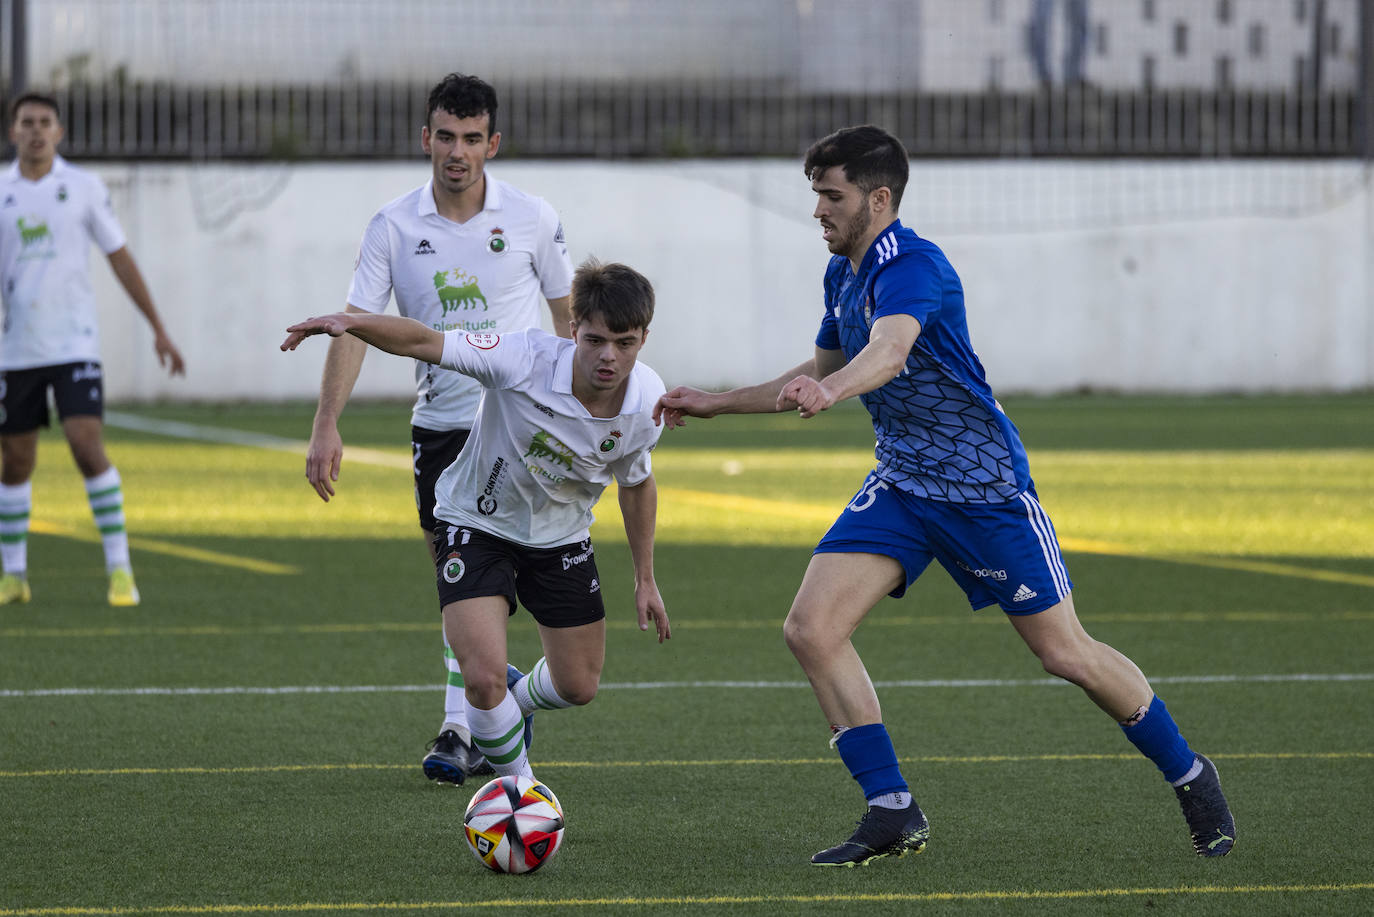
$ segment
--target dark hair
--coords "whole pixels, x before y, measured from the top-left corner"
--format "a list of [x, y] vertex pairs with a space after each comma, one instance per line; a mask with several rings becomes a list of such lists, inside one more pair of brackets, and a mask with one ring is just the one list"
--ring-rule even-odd
[[909, 175], [909, 158], [906, 149], [898, 139], [883, 129], [873, 125], [863, 125], [839, 130], [815, 142], [807, 151], [804, 162], [804, 171], [808, 178], [814, 180], [820, 172], [835, 166], [843, 166], [845, 178], [867, 194], [883, 186], [891, 190], [893, 213], [898, 210]]
[[652, 285], [642, 274], [621, 263], [603, 263], [593, 257], [580, 264], [574, 275], [571, 296], [571, 309], [573, 320], [579, 323], [594, 318], [600, 318], [609, 330], [617, 334], [648, 328], [654, 312], [655, 297]]
[[9, 108], [10, 120], [13, 121], [17, 116], [19, 108], [25, 104], [39, 104], [50, 108], [60, 121], [60, 110], [57, 100], [51, 96], [38, 92], [25, 92], [14, 99], [10, 104]]
[[431, 89], [427, 100], [426, 124], [430, 125], [434, 111], [442, 110], [461, 119], [475, 116], [485, 113], [488, 117], [488, 136], [495, 134], [496, 115], [498, 106], [496, 93], [492, 86], [476, 76], [454, 73], [450, 73]]

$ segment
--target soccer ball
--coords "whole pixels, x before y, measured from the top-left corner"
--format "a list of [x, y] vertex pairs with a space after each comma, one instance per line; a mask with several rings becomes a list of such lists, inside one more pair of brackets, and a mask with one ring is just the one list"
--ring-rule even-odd
[[552, 791], [545, 785], [523, 776], [507, 775], [491, 780], [477, 791], [468, 805], [464, 817], [464, 834], [473, 855], [486, 867], [499, 873], [518, 874], [532, 872], [551, 860], [561, 845], [565, 825], [562, 807]]

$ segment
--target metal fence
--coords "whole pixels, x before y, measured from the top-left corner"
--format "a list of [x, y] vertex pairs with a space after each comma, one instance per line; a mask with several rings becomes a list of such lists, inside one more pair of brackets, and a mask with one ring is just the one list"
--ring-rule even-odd
[[[916, 156], [945, 157], [1333, 157], [1366, 155], [1371, 145], [1370, 35], [1374, 0], [848, 0], [698, 0], [690, 4], [661, 0], [511, 0], [499, 6], [455, 0], [439, 9], [416, 0], [367, 5], [356, 0], [301, 0], [288, 4], [230, 0], [0, 0], [9, 40], [3, 43], [6, 98], [23, 84], [58, 97], [67, 131], [64, 150], [75, 157], [256, 160], [350, 159], [415, 155], [427, 91], [439, 74], [456, 69], [482, 74], [499, 89], [503, 156], [560, 157], [794, 156], [816, 137], [846, 124], [877, 122], [896, 132]], [[467, 23], [459, 37], [443, 34], [440, 20]]]

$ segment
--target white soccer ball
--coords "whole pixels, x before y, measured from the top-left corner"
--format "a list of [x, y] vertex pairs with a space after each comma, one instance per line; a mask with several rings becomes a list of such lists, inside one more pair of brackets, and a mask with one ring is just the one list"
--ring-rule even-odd
[[545, 785], [525, 777], [512, 775], [495, 778], [479, 789], [468, 804], [464, 817], [464, 834], [473, 855], [486, 867], [500, 873], [517, 874], [532, 872], [552, 859], [562, 843], [565, 825], [562, 807], [553, 792]]

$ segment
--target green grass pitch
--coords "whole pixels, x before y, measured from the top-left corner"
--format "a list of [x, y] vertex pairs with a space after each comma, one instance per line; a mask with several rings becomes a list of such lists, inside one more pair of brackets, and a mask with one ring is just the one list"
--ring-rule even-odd
[[[781, 637], [781, 623], [814, 543], [872, 465], [871, 429], [851, 405], [806, 422], [790, 415], [698, 421], [666, 435], [654, 458], [661, 496], [656, 571], [675, 629], [664, 647], [634, 627], [628, 559], [613, 497], [602, 500], [594, 536], [610, 614], [604, 690], [590, 707], [537, 715], [532, 763], [567, 808], [565, 847], [546, 869], [526, 878], [487, 874], [464, 848], [459, 819], [474, 786], [441, 789], [422, 778], [418, 762], [441, 720], [441, 646], [432, 576], [413, 516], [405, 405], [351, 405], [345, 416], [346, 459], [337, 499], [325, 506], [303, 481], [303, 447], [312, 409], [304, 405], [133, 407], [126, 412], [162, 426], [137, 431], [116, 411], [109, 429], [109, 452], [121, 471], [142, 606], [107, 608], [100, 551], [78, 479], [59, 437], [45, 433], [35, 483], [29, 605], [0, 608], [0, 917], [115, 914], [998, 915], [1374, 914], [1374, 395], [1336, 397], [1013, 399], [1006, 406], [1025, 436], [1040, 497], [1056, 522], [1087, 630], [1132, 656], [1155, 683], [1194, 746], [1216, 760], [1239, 824], [1236, 851], [1219, 862], [1194, 858], [1171, 790], [1077, 689], [1049, 683], [995, 608], [974, 614], [937, 566], [902, 601], [883, 601], [854, 638], [875, 682], [907, 777], [933, 825], [926, 853], [857, 870], [814, 870], [808, 855], [848, 835], [864, 804]], [[532, 621], [521, 613], [511, 624], [512, 661], [526, 668], [539, 655]]]

